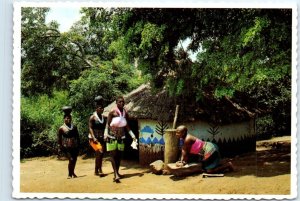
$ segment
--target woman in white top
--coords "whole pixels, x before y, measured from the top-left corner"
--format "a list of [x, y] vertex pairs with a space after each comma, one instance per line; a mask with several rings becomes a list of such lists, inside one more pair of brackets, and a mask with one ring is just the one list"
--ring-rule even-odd
[[120, 183], [120, 178], [123, 176], [119, 174], [119, 170], [121, 159], [122, 152], [124, 151], [124, 146], [125, 132], [127, 131], [130, 135], [134, 141], [137, 141], [135, 136], [131, 130], [127, 122], [128, 122], [128, 114], [124, 108], [125, 102], [123, 97], [119, 96], [116, 100], [117, 107], [110, 111], [108, 115], [107, 122], [107, 126], [105, 132], [105, 137], [107, 142], [106, 146], [107, 150], [110, 154], [110, 161], [111, 161], [114, 172], [114, 177], [113, 181], [117, 183]]

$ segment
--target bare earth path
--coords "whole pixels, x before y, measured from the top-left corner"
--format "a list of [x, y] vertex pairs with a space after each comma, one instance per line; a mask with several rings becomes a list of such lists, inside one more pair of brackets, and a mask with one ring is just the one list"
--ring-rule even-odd
[[148, 167], [141, 167], [137, 162], [129, 161], [122, 161], [120, 171], [125, 176], [119, 184], [113, 183], [112, 167], [109, 161], [105, 160], [103, 170], [108, 175], [101, 178], [93, 175], [94, 165], [94, 159], [83, 159], [79, 156], [75, 171], [79, 178], [67, 179], [67, 167], [68, 161], [63, 161], [59, 160], [55, 157], [50, 157], [34, 158], [23, 160], [20, 165], [20, 192], [59, 193], [132, 193], [137, 194], [142, 193], [147, 194], [151, 193], [158, 194], [237, 194], [272, 194], [285, 195], [290, 194], [291, 183], [290, 162], [291, 157], [290, 150], [290, 137], [284, 137], [269, 141], [261, 142], [257, 143], [257, 151], [238, 156], [232, 159], [237, 171], [230, 173], [226, 173], [224, 177], [218, 178], [202, 178], [202, 174], [198, 174], [186, 177], [177, 177], [170, 175], [156, 175], [151, 173]]

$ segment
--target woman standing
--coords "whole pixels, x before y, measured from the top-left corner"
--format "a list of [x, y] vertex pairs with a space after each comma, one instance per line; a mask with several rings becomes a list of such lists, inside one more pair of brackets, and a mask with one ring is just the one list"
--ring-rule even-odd
[[110, 154], [110, 158], [114, 172], [114, 177], [113, 181], [117, 183], [120, 183], [120, 178], [122, 177], [119, 173], [119, 169], [120, 165], [122, 152], [124, 151], [124, 146], [125, 132], [127, 131], [133, 140], [133, 141], [137, 143], [137, 140], [135, 136], [131, 130], [128, 124], [128, 114], [125, 110], [124, 108], [125, 102], [123, 97], [119, 96], [118, 98], [117, 96], [116, 103], [117, 107], [110, 111], [108, 115], [107, 122], [107, 128], [105, 131], [105, 136], [107, 143], [107, 147], [106, 145], [107, 150]]
[[95, 161], [95, 170], [94, 174], [101, 177], [104, 176], [102, 169], [102, 162], [105, 149], [104, 136], [104, 132], [106, 124], [106, 122], [102, 114], [104, 109], [103, 104], [103, 100], [102, 96], [97, 96], [94, 100], [96, 105], [96, 109], [94, 113], [90, 116], [89, 121], [89, 133], [88, 137], [89, 139], [89, 143], [91, 146], [95, 151], [96, 156]]
[[71, 115], [72, 107], [68, 106], [66, 106], [62, 108], [62, 109], [65, 114], [64, 115], [64, 124], [59, 128], [58, 133], [58, 140], [59, 152], [61, 152], [65, 153], [68, 158], [69, 162], [68, 167], [68, 179], [73, 178], [71, 177], [76, 178], [77, 176], [74, 171], [75, 169], [77, 159], [79, 151], [79, 134], [76, 126], [72, 124], [72, 117]]

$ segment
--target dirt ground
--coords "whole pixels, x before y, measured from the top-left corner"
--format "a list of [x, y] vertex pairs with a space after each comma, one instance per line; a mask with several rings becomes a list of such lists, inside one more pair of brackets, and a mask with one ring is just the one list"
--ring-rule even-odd
[[79, 156], [75, 171], [79, 178], [67, 179], [67, 160], [58, 160], [55, 156], [51, 157], [34, 158], [23, 160], [20, 164], [20, 192], [51, 193], [108, 193], [159, 194], [250, 194], [259, 195], [264, 194], [289, 195], [291, 187], [291, 172], [290, 167], [291, 163], [290, 142], [290, 137], [282, 137], [266, 141], [259, 141], [257, 144], [257, 151], [237, 156], [231, 159], [236, 169], [234, 172], [226, 173], [224, 177], [210, 178], [203, 178], [201, 174], [197, 174], [186, 177], [177, 177], [170, 175], [156, 175], [151, 173], [149, 167], [141, 167], [137, 162], [129, 161], [122, 161], [120, 169], [120, 173], [124, 175], [119, 184], [113, 182], [113, 174], [111, 165], [109, 161], [105, 160], [103, 166], [103, 170], [107, 175], [103, 177], [94, 176], [94, 158], [83, 159]]

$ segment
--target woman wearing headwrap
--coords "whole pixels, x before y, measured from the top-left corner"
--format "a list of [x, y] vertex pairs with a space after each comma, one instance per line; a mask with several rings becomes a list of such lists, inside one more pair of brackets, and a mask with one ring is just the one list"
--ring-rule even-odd
[[76, 126], [72, 124], [72, 118], [71, 113], [72, 109], [70, 106], [66, 106], [62, 108], [62, 109], [65, 114], [64, 115], [64, 124], [59, 128], [58, 133], [58, 140], [59, 152], [61, 152], [65, 153], [68, 158], [69, 162], [68, 167], [68, 179], [73, 178], [71, 177], [76, 178], [77, 176], [74, 171], [75, 169], [77, 159], [79, 151], [79, 135], [78, 130]]

